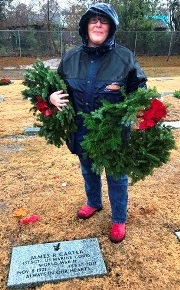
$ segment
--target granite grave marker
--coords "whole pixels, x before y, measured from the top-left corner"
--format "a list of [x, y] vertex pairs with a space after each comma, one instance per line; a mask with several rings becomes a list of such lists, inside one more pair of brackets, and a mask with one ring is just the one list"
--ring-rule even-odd
[[105, 275], [107, 272], [105, 264], [102, 256], [97, 238], [91, 238], [89, 239], [85, 239], [69, 241], [56, 242], [24, 246], [13, 247], [12, 250], [10, 267], [7, 285], [10, 288], [20, 288], [37, 285], [43, 283], [47, 283], [58, 282], [72, 278], [92, 276], [98, 276]]
[[38, 134], [38, 133], [40, 129], [39, 127], [34, 127], [30, 128], [32, 127], [27, 127], [26, 129], [25, 127], [24, 134], [29, 135], [34, 135]]
[[179, 241], [180, 241], [180, 231], [175, 231], [175, 235], [176, 235]]

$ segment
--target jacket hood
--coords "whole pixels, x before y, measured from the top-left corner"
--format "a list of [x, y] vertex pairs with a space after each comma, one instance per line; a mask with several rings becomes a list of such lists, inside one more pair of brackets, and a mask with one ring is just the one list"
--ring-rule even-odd
[[117, 28], [119, 24], [118, 16], [116, 12], [113, 7], [109, 4], [105, 3], [95, 3], [97, 4], [93, 4], [85, 13], [81, 18], [80, 22], [79, 23], [79, 34], [82, 38], [83, 43], [85, 44], [87, 41], [87, 26], [89, 18], [93, 16], [100, 16], [107, 17], [110, 21], [110, 32], [108, 38], [108, 40], [112, 43], [113, 40], [114, 42], [114, 36]]

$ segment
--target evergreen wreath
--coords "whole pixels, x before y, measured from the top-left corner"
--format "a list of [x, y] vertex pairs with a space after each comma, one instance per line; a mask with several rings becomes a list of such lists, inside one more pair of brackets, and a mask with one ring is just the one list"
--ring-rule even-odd
[[[170, 127], [165, 127], [162, 123], [167, 113], [167, 109], [164, 104], [160, 101], [160, 95], [155, 88], [144, 90], [139, 88], [137, 91], [130, 94], [126, 94], [124, 89], [120, 88], [124, 96], [124, 101], [113, 105], [106, 100], [102, 101], [102, 105], [99, 109], [87, 114], [79, 112], [84, 118], [84, 125], [88, 128], [88, 133], [81, 144], [85, 151], [85, 155], [93, 160], [92, 170], [98, 174], [102, 173], [104, 167], [106, 168], [106, 172], [116, 178], [126, 174], [130, 177], [133, 184], [149, 175], [153, 174], [153, 169], [161, 166], [169, 161], [170, 155], [170, 150], [175, 149], [175, 140]], [[59, 148], [65, 141], [70, 140], [70, 134], [76, 131], [77, 127], [74, 121], [75, 113], [71, 101], [60, 111], [48, 102], [48, 98], [53, 91], [62, 90], [67, 91], [65, 83], [57, 74], [53, 72], [38, 59], [33, 65], [34, 70], [28, 69], [24, 75], [25, 79], [22, 83], [29, 88], [22, 91], [23, 99], [30, 99], [32, 106], [30, 110], [36, 117], [37, 123], [34, 125], [40, 127], [39, 136], [44, 136], [48, 143], [53, 144]], [[123, 135], [124, 130], [130, 130], [129, 138], [125, 138]]]
[[[90, 157], [93, 161], [92, 170], [98, 174], [102, 173], [104, 167], [106, 168], [106, 172], [116, 178], [126, 174], [131, 178], [132, 185], [139, 180], [143, 179], [148, 175], [153, 175], [153, 169], [161, 166], [169, 161], [171, 149], [175, 148], [175, 141], [171, 131], [172, 127], [165, 127], [162, 123], [167, 113], [167, 109], [163, 103], [159, 100], [160, 95], [155, 88], [144, 90], [140, 88], [136, 91], [127, 95], [122, 87], [122, 92], [124, 96], [124, 101], [116, 104], [111, 104], [106, 100], [102, 101], [102, 106], [89, 114], [80, 113], [84, 118], [84, 124], [87, 128], [88, 132], [81, 144], [85, 151], [85, 156]], [[124, 138], [123, 135], [124, 130], [130, 130], [129, 136]]]
[[56, 72], [50, 71], [49, 67], [45, 67], [42, 61], [38, 60], [31, 66], [35, 69], [27, 69], [24, 75], [24, 79], [23, 84], [29, 88], [22, 91], [23, 99], [29, 99], [32, 105], [31, 110], [36, 117], [37, 123], [33, 125], [40, 128], [38, 133], [40, 137], [44, 136], [48, 144], [53, 144], [58, 147], [64, 144], [68, 139], [70, 142], [70, 133], [75, 132], [76, 130], [76, 126], [74, 121], [75, 113], [74, 109], [71, 102], [71, 100], [69, 97], [69, 103], [60, 111], [53, 105], [48, 102], [48, 98], [53, 92], [57, 91], [62, 90], [66, 93], [67, 89], [64, 82]]

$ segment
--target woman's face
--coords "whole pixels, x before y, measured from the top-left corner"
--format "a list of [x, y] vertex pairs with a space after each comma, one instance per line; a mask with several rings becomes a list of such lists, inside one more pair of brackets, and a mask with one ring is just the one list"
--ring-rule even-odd
[[110, 26], [108, 18], [95, 16], [90, 18], [88, 24], [88, 46], [91, 47], [97, 47], [103, 44], [103, 42], [107, 39], [109, 32]]

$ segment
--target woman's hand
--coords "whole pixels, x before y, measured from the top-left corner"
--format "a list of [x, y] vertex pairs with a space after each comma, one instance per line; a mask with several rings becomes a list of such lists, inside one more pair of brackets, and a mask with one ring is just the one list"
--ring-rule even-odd
[[70, 101], [66, 98], [69, 97], [69, 94], [65, 94], [64, 95], [63, 90], [59, 90], [61, 91], [57, 91], [51, 94], [50, 97], [50, 102], [55, 106], [59, 109], [58, 110], [62, 111], [62, 108], [68, 104], [69, 102]]

